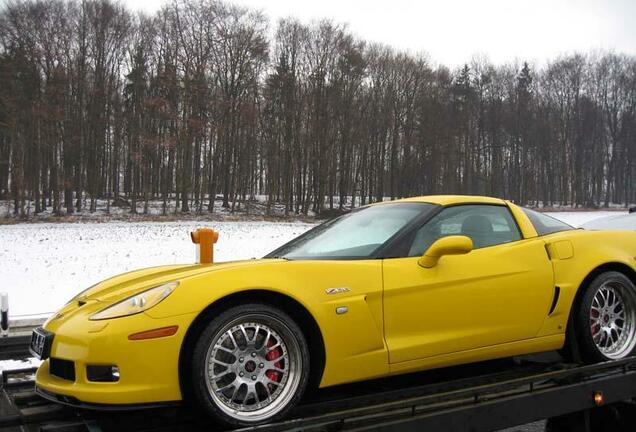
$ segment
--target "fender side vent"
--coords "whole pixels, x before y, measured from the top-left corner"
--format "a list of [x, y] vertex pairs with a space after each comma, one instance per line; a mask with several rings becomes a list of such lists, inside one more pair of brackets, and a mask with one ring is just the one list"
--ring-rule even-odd
[[549, 249], [549, 245], [547, 244], [544, 245], [544, 246], [548, 259], [548, 260], [552, 260], [552, 257]]
[[560, 288], [559, 286], [555, 286], [554, 289], [554, 294], [551, 306], [549, 311], [548, 316], [552, 314], [557, 306], [560, 294]]

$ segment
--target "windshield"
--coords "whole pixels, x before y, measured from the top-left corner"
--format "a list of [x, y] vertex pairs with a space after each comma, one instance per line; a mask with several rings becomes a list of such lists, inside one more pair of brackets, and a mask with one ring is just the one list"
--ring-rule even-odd
[[359, 259], [370, 258], [379, 248], [416, 218], [431, 211], [436, 205], [425, 203], [402, 203], [374, 205], [362, 208], [322, 224], [288, 243], [266, 256], [266, 258], [279, 257], [290, 259]]

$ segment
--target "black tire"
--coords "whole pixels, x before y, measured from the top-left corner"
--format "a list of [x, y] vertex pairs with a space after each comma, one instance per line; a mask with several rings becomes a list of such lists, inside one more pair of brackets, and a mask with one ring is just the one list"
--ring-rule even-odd
[[[567, 345], [572, 356], [586, 363], [593, 363], [619, 359], [627, 357], [634, 353], [636, 346], [636, 287], [632, 281], [622, 273], [614, 271], [608, 271], [597, 276], [586, 286], [578, 303], [574, 307], [571, 324], [572, 328], [568, 328], [568, 341]], [[617, 326], [624, 326], [619, 334]], [[612, 343], [615, 337], [617, 343]], [[625, 305], [621, 307], [619, 303]]]
[[305, 337], [297, 324], [285, 312], [267, 304], [252, 303], [229, 308], [210, 321], [196, 340], [190, 362], [190, 386], [194, 399], [205, 412], [222, 424], [233, 427], [248, 426], [270, 422], [284, 417], [301, 399], [308, 382], [310, 363], [309, 352]]

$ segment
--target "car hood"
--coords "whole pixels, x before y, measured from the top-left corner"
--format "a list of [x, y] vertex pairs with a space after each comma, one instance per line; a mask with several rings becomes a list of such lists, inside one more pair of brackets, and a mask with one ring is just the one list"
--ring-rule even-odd
[[71, 301], [78, 302], [97, 301], [107, 303], [117, 302], [138, 293], [162, 284], [174, 281], [178, 281], [204, 273], [215, 272], [232, 268], [253, 266], [268, 262], [284, 260], [263, 259], [259, 260], [252, 260], [238, 261], [210, 264], [169, 265], [136, 270], [121, 274], [101, 282], [89, 288], [78, 295]]

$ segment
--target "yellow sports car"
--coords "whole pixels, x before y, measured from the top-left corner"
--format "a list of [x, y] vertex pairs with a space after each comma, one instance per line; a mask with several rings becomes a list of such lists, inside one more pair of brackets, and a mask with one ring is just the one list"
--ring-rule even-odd
[[425, 196], [366, 206], [320, 225], [260, 259], [236, 262], [158, 267], [126, 273], [100, 283], [79, 294], [32, 335], [32, 352], [45, 359], [36, 375], [37, 391], [44, 397], [74, 405], [109, 408], [170, 403], [188, 398], [226, 425], [251, 425], [283, 417], [311, 386], [327, 386], [433, 368], [561, 348], [586, 362], [625, 358], [633, 352], [636, 342], [636, 232], [577, 230], [560, 221], [500, 199], [471, 196]]

